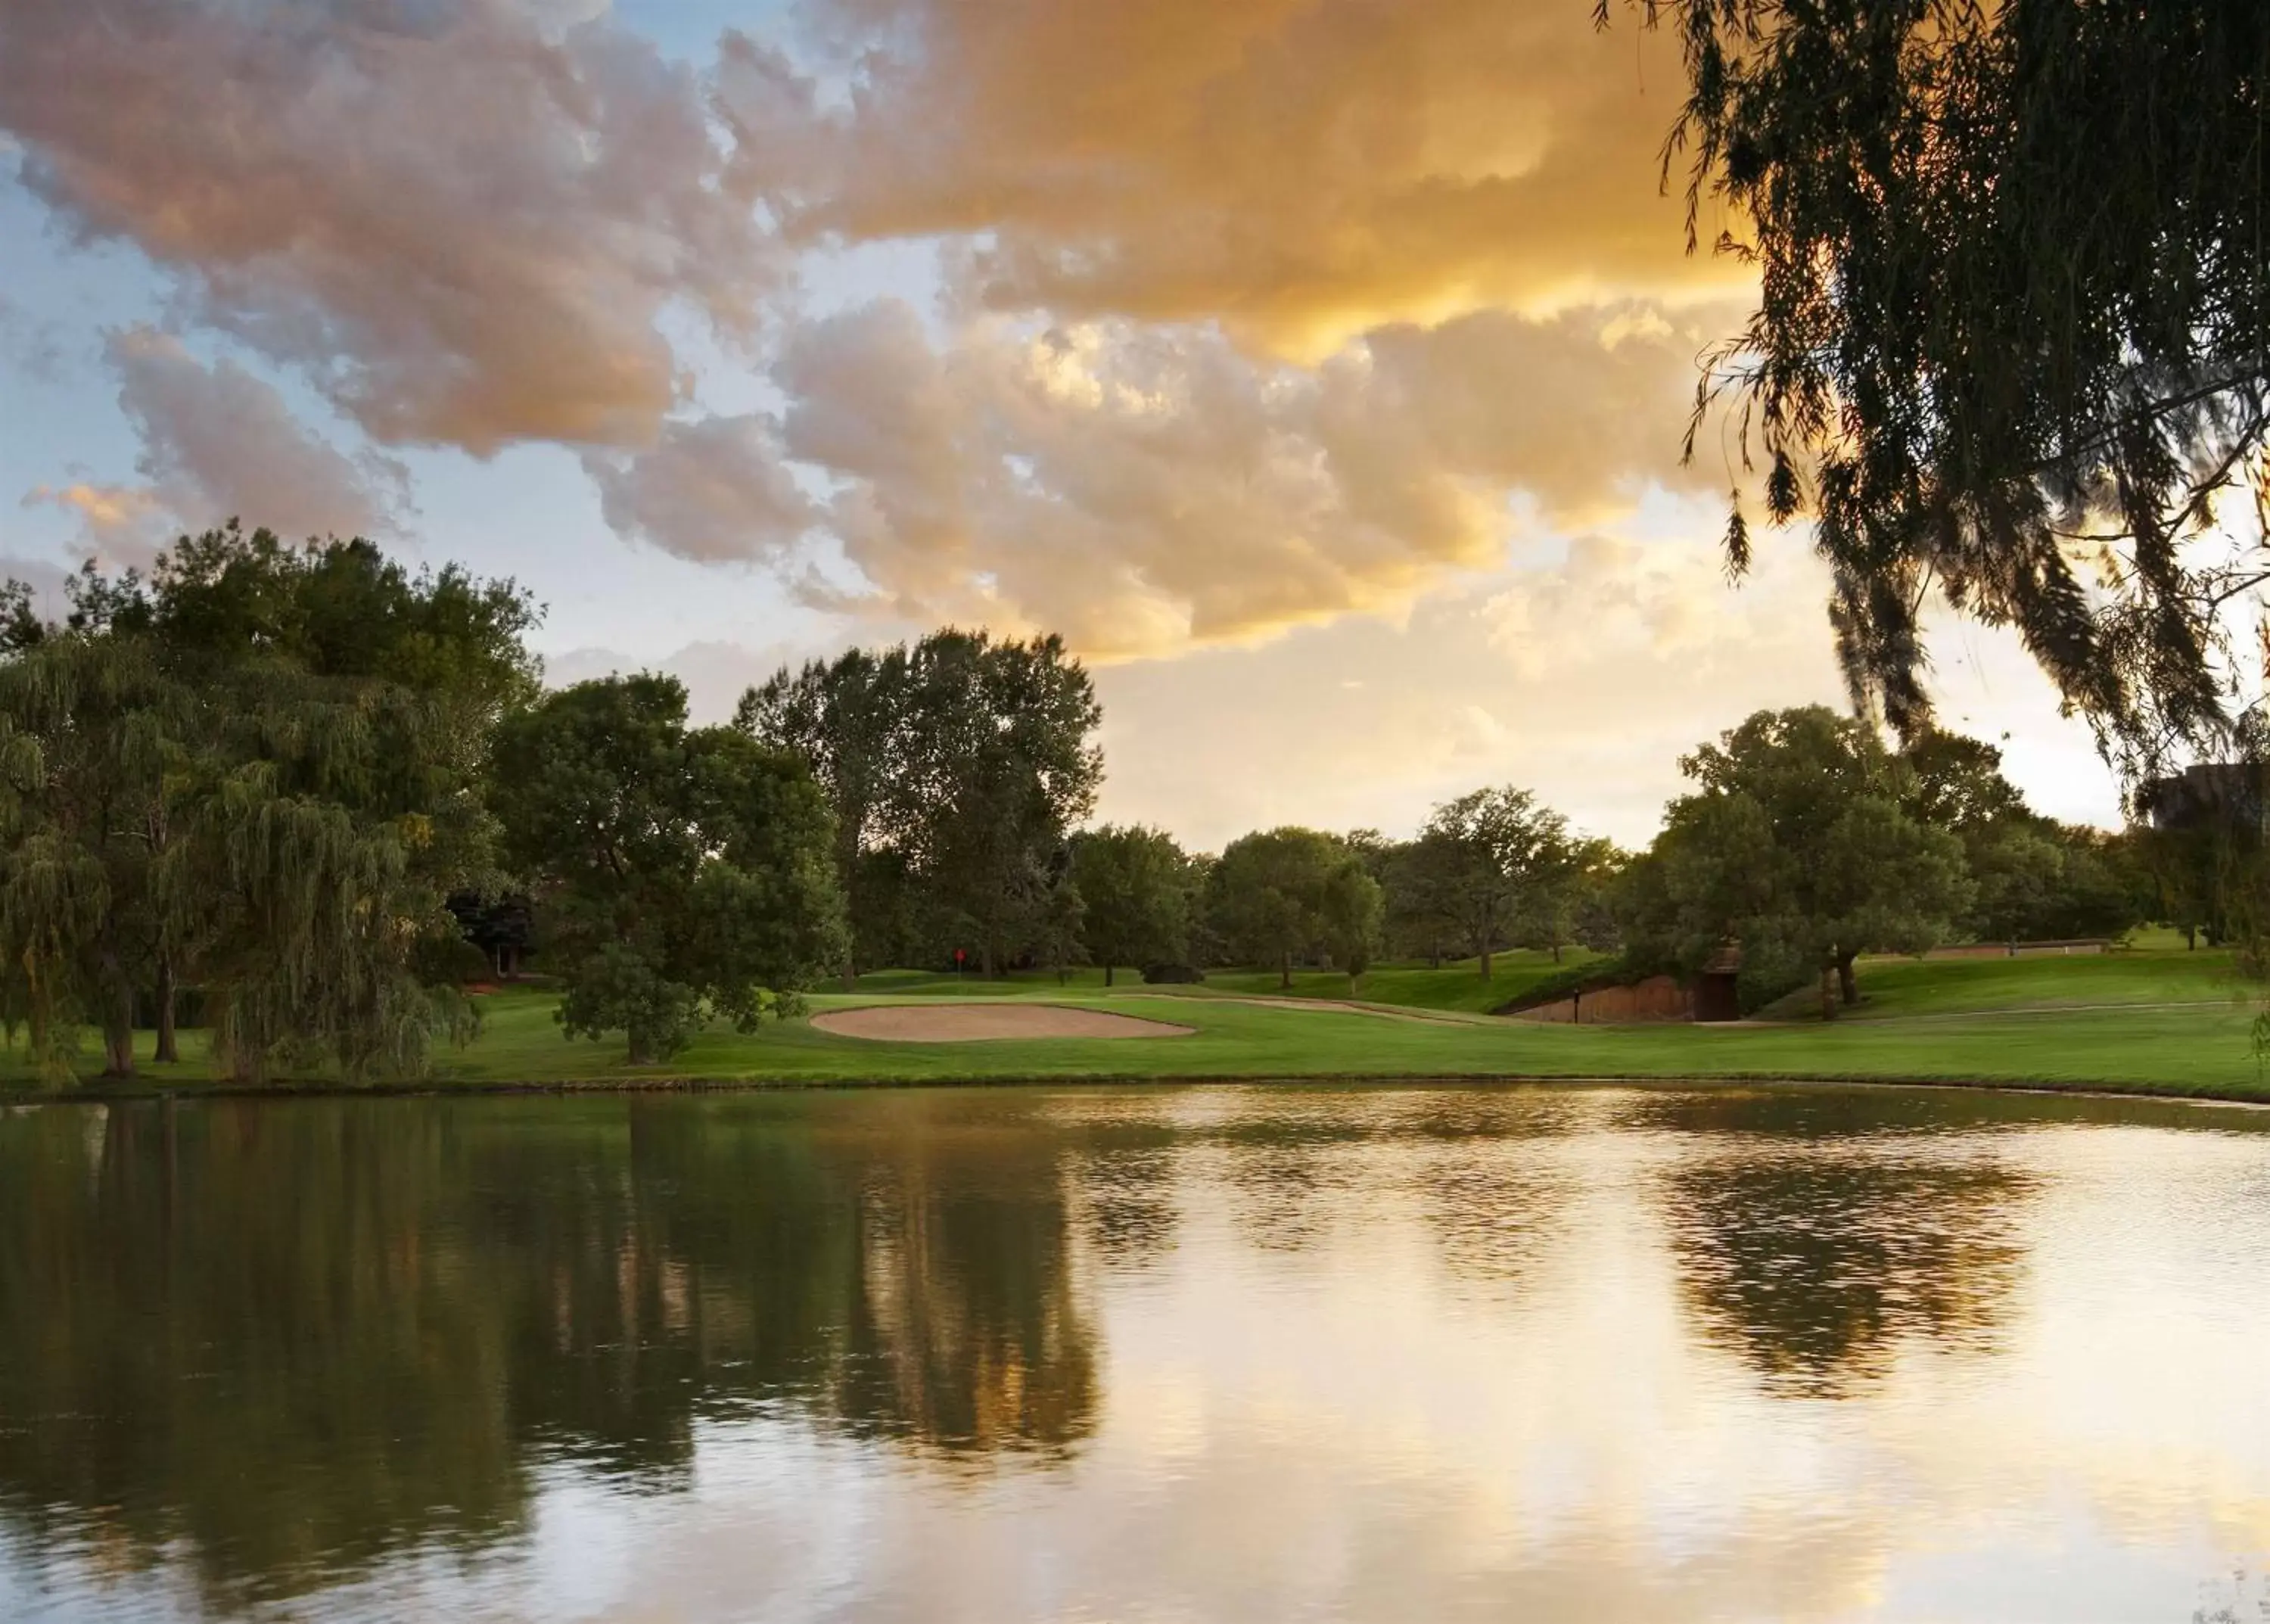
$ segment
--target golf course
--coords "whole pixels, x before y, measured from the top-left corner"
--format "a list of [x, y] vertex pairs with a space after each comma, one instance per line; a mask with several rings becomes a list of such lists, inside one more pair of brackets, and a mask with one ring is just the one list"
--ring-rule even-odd
[[[467, 1045], [441, 1051], [422, 1088], [838, 1086], [1065, 1080], [1413, 1079], [1878, 1080], [2095, 1090], [2270, 1102], [2270, 1084], [2253, 1047], [2256, 996], [2223, 951], [2152, 945], [2101, 954], [1983, 959], [1873, 959], [1860, 966], [1861, 1004], [1828, 1023], [1808, 994], [1797, 995], [1746, 1021], [1710, 1027], [1678, 1022], [1570, 1027], [1487, 1013], [1555, 969], [1544, 953], [1500, 954], [1486, 983], [1473, 963], [1380, 968], [1350, 986], [1343, 975], [1296, 975], [1287, 995], [1274, 974], [1217, 972], [1200, 986], [1104, 985], [1097, 970], [991, 980], [901, 971], [863, 975], [857, 991], [812, 993], [807, 1014], [741, 1033], [713, 1022], [665, 1064], [630, 1066], [619, 1043], [565, 1040], [553, 1017], [558, 993], [538, 984], [480, 995], [480, 1033]], [[216, 1088], [199, 1034], [187, 1033], [180, 1064], [144, 1063], [131, 1085], [82, 1082], [71, 1095], [108, 1097]], [[19, 1053], [11, 1050], [0, 1078], [16, 1098], [41, 1097]], [[267, 1086], [278, 1091], [345, 1089], [335, 1078], [283, 1074]]]

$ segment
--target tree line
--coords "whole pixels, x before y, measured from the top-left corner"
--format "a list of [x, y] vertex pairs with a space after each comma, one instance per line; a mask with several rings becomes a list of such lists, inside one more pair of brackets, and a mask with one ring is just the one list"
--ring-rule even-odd
[[450, 568], [412, 574], [363, 540], [293, 545], [233, 525], [181, 541], [145, 575], [87, 568], [70, 581], [63, 619], [43, 621], [19, 582], [0, 595], [0, 1017], [50, 1078], [76, 1071], [82, 1031], [96, 1033], [106, 1073], [133, 1072], [137, 1029], [155, 1027], [158, 1059], [178, 1057], [177, 1023], [209, 1027], [214, 1060], [234, 1079], [327, 1066], [350, 1076], [414, 1074], [478, 1020], [464, 993], [504, 943], [528, 948], [560, 991], [558, 1020], [568, 1036], [620, 1037], [635, 1062], [666, 1058], [711, 1020], [746, 1029], [797, 1011], [809, 987], [889, 967], [1124, 971], [1175, 983], [1220, 966], [1331, 968], [1356, 982], [1383, 957], [1435, 964], [1524, 948], [1615, 953], [1627, 972], [1692, 971], [1736, 943], [1753, 1002], [1819, 976], [1828, 1009], [1854, 997], [1857, 958], [1947, 942], [2114, 934], [2148, 917], [2222, 936], [2228, 847], [2192, 831], [2106, 833], [2061, 825], [2027, 808], [1990, 745], [1931, 730], [1895, 750], [1872, 726], [1821, 708], [1758, 714], [1681, 761], [1688, 783], [1647, 851], [1622, 851], [1515, 786], [1480, 789], [1438, 805], [1413, 839], [1278, 827], [1195, 854], [1157, 828], [1089, 825], [1103, 770], [1092, 680], [1059, 641], [954, 630], [783, 671], [744, 695], [731, 723], [697, 728], [676, 679], [642, 672], [545, 691], [527, 639], [540, 612], [520, 587]]

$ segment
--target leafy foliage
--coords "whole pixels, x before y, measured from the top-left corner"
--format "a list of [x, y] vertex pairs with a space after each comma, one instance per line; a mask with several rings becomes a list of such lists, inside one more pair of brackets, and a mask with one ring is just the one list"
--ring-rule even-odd
[[1822, 977], [1824, 1014], [1834, 1012], [1833, 975], [1848, 1004], [1856, 997], [1852, 963], [1863, 951], [1921, 952], [1948, 934], [1971, 896], [1961, 845], [1953, 834], [1915, 820], [1900, 804], [1904, 778], [1898, 764], [1866, 725], [1818, 708], [1758, 714], [1680, 762], [1697, 789], [1669, 807], [1664, 830], [1634, 879], [1632, 934], [1694, 969], [1730, 938], [1740, 943], [1754, 975], [1765, 965]]
[[1293, 961], [1319, 950], [1326, 931], [1326, 893], [1332, 878], [1346, 860], [1346, 849], [1329, 835], [1294, 826], [1243, 836], [1225, 849], [1208, 877], [1207, 912], [1228, 956], [1241, 962], [1277, 966], [1283, 986], [1289, 986]]
[[444, 899], [493, 873], [493, 828], [479, 797], [488, 727], [534, 690], [538, 666], [521, 640], [537, 612], [518, 588], [450, 570], [412, 575], [362, 540], [288, 547], [271, 533], [233, 525], [182, 540], [145, 578], [86, 568], [70, 582], [67, 623], [38, 627], [20, 588], [8, 595], [11, 629], [0, 661], [0, 726], [8, 765], [5, 931], [34, 1035], [53, 1076], [68, 1069], [69, 1025], [91, 1017], [103, 1027], [107, 1070], [130, 1071], [137, 997], [154, 986], [161, 1058], [169, 1058], [176, 978], [194, 975], [213, 1016], [216, 1051], [234, 1077], [256, 1081], [279, 1061], [414, 1072], [434, 1034], [468, 1031], [471, 1010], [423, 972], [424, 950], [458, 934]]
[[1480, 962], [1483, 979], [1490, 978], [1492, 956], [1521, 921], [1542, 927], [1556, 917], [1562, 901], [1558, 894], [1577, 872], [1576, 849], [1563, 816], [1539, 804], [1529, 791], [1508, 787], [1478, 790], [1440, 805], [1430, 818], [1413, 852], [1413, 868]]
[[626, 1032], [634, 1063], [667, 1058], [713, 1013], [751, 1031], [763, 1012], [790, 1013], [808, 977], [840, 956], [842, 923], [831, 859], [835, 827], [824, 798], [803, 762], [730, 728], [687, 730], [686, 690], [674, 678], [644, 674], [575, 685], [508, 718], [497, 734], [493, 796], [513, 861], [537, 881], [550, 912], [554, 967], [567, 984], [558, 1019], [570, 1037]]
[[1115, 967], [1179, 962], [1188, 955], [1190, 880], [1187, 859], [1173, 838], [1163, 831], [1135, 826], [1106, 826], [1077, 836], [1072, 844], [1072, 871], [1085, 905], [1083, 929], [1090, 960], [1104, 967], [1106, 986], [1111, 985]]
[[[1052, 635], [1020, 642], [947, 628], [913, 645], [782, 671], [743, 697], [736, 725], [771, 745], [796, 752], [811, 764], [839, 819], [835, 864], [849, 882], [861, 938], [945, 938], [944, 947], [974, 940], [982, 970], [989, 976], [1032, 947], [1049, 923], [1059, 859], [1068, 833], [1093, 810], [1102, 759], [1089, 738], [1102, 718], [1087, 671]], [[881, 872], [863, 859], [880, 851], [895, 861]]]
[[[2253, 0], [2101, 5], [2090, 0], [1634, 0], [1646, 22], [1675, 31], [1687, 60], [1690, 93], [1666, 150], [1666, 167], [1688, 158], [1690, 241], [1708, 201], [1746, 226], [1718, 246], [1758, 265], [1761, 304], [1743, 332], [1713, 357], [1697, 407], [1730, 397], [1745, 450], [1762, 450], [1768, 514], [1778, 523], [1808, 510], [1834, 576], [1833, 619], [1855, 697], [1912, 734], [1930, 717], [1921, 617], [1933, 591], [1991, 624], [2012, 624], [2063, 694], [2134, 761], [2149, 761], [2173, 741], [2212, 738], [2229, 718], [2232, 670], [2221, 610], [2263, 578], [2258, 558], [2221, 550], [2212, 535], [2218, 496], [2258, 466], [2270, 412], [2270, 262], [2266, 262], [2265, 86], [2270, 84], [2270, 11]], [[1738, 507], [1729, 533], [1729, 564], [1747, 565], [1748, 530]]]

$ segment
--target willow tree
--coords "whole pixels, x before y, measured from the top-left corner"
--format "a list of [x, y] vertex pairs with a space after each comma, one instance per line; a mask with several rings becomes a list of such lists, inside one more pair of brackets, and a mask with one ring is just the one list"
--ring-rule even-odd
[[234, 1078], [258, 1081], [279, 1062], [300, 1065], [334, 1062], [350, 1075], [420, 1071], [434, 1037], [468, 1034], [472, 1013], [447, 975], [429, 968], [460, 931], [446, 903], [486, 863], [489, 822], [476, 779], [445, 747], [456, 722], [449, 708], [394, 684], [312, 677], [292, 663], [247, 664], [229, 673], [195, 770], [191, 827], [174, 874], [197, 938], [196, 967], [205, 986], [216, 1055]]
[[[1717, 245], [1757, 264], [1761, 301], [1745, 330], [1710, 359], [1696, 412], [1721, 399], [1737, 414], [1744, 455], [1760, 455], [1769, 518], [1812, 517], [1816, 546], [1833, 569], [1832, 619], [1854, 697], [1912, 733], [1930, 716], [1922, 617], [1935, 594], [1989, 623], [2008, 625], [2125, 766], [2144, 768], [2172, 746], [2209, 745], [2238, 716], [2230, 608], [2266, 578], [2259, 545], [2221, 540], [2219, 499], [2251, 481], [2259, 522], [2270, 403], [2269, 10], [2258, 0], [1633, 0], [1646, 21], [1674, 31], [1687, 59], [1690, 92], [1665, 151], [1665, 172], [1688, 164], [1690, 247], [1708, 206], [1738, 224]], [[1747, 566], [1751, 538], [1738, 504], [1726, 544], [1733, 568]]]
[[101, 1024], [109, 1070], [130, 1070], [137, 995], [155, 995], [160, 1058], [172, 1058], [173, 982], [186, 974], [204, 990], [217, 1056], [234, 1077], [258, 1079], [278, 1064], [335, 1064], [348, 1072], [417, 1070], [435, 1034], [465, 1030], [469, 1012], [453, 987], [449, 954], [459, 934], [445, 898], [494, 879], [493, 827], [479, 793], [494, 718], [533, 692], [538, 667], [521, 640], [536, 611], [516, 587], [447, 571], [411, 575], [363, 540], [288, 546], [270, 533], [232, 525], [182, 541], [145, 577], [87, 569], [72, 582], [67, 622], [42, 625], [20, 589], [0, 593], [0, 739], [9, 846], [0, 870], [0, 929], [49, 1070], [68, 1066], [62, 1034], [80, 1018]]
[[[20, 979], [35, 1062], [49, 1078], [68, 1075], [76, 1027], [84, 1021], [100, 1029], [107, 1076], [132, 1076], [137, 995], [170, 975], [185, 926], [177, 894], [167, 883], [189, 701], [146, 639], [63, 633], [26, 640], [0, 662], [0, 948]], [[160, 1059], [173, 1059], [170, 1026], [161, 1034]]]

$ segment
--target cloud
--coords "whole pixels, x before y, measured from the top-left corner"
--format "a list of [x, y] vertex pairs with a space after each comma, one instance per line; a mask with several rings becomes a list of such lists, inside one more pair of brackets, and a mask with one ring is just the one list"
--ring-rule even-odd
[[275, 388], [226, 359], [207, 366], [169, 335], [141, 326], [110, 334], [104, 355], [120, 381], [119, 404], [140, 436], [139, 485], [75, 484], [38, 487], [26, 499], [72, 512], [98, 556], [137, 562], [178, 531], [199, 530], [236, 516], [289, 536], [392, 534], [407, 500], [407, 471], [383, 456], [352, 458], [301, 427]]
[[604, 516], [615, 531], [694, 562], [782, 561], [820, 515], [783, 463], [776, 421], [760, 413], [665, 424], [655, 450], [634, 456], [596, 451], [584, 453], [583, 465], [599, 489]]
[[679, 390], [679, 366], [656, 321], [681, 300], [733, 330], [747, 330], [779, 268], [746, 197], [720, 186], [723, 167], [695, 74], [582, 6], [459, 0], [18, 0], [0, 11], [0, 127], [19, 141], [24, 180], [85, 239], [125, 239], [176, 273], [196, 316], [308, 373], [379, 441], [451, 443], [484, 455], [518, 439], [639, 446], [651, 440]]
[[731, 641], [706, 641], [690, 643], [661, 658], [634, 656], [616, 649], [591, 647], [573, 649], [546, 658], [545, 680], [554, 687], [648, 669], [677, 677], [687, 687], [690, 719], [699, 726], [729, 722], [745, 690], [765, 681], [784, 666], [793, 667], [825, 650], [816, 644], [785, 640], [755, 647]]
[[[1744, 287], [1747, 273], [1725, 261], [1686, 256], [1680, 203], [1659, 195], [1659, 147], [1684, 89], [1672, 43], [1629, 27], [1596, 32], [1587, 5], [1460, 0], [1387, 6], [1372, 0], [835, 0], [818, 11], [853, 78], [849, 106], [805, 124], [805, 194], [788, 205], [795, 229], [859, 240], [930, 234], [965, 240], [964, 285], [986, 308], [1169, 321], [1220, 320], [1244, 340], [1313, 361], [1374, 326], [1504, 308], [1532, 313], [1636, 295], [1713, 296]], [[774, 70], [741, 93], [775, 130], [805, 93]]]
[[[1450, 579], [1498, 566], [1526, 510], [1548, 525], [1587, 523], [1626, 511], [1651, 485], [1690, 485], [1672, 452], [1689, 389], [1695, 328], [1634, 323], [1622, 308], [1537, 319], [1486, 312], [1430, 328], [1383, 328], [1315, 369], [1248, 357], [1216, 329], [1114, 322], [1041, 327], [996, 319], [974, 323], [938, 343], [911, 307], [886, 299], [801, 326], [788, 336], [772, 377], [788, 403], [777, 432], [761, 417], [671, 426], [662, 449], [641, 456], [589, 459], [615, 528], [690, 558], [784, 560], [797, 534], [816, 527], [860, 578], [865, 590], [820, 590], [816, 601], [913, 620], [962, 619], [1058, 630], [1091, 656], [1152, 655], [1194, 643], [1247, 641], [1352, 612], [1397, 614]], [[816, 509], [781, 464], [785, 458], [829, 493]]]
[[1213, 848], [1247, 830], [1284, 821], [1412, 834], [1432, 805], [1483, 784], [1509, 782], [1530, 787], [1589, 831], [1644, 844], [1666, 799], [1682, 790], [1676, 758], [1762, 707], [1838, 701], [1842, 686], [1819, 619], [1826, 572], [1802, 548], [1762, 552], [1758, 570], [1740, 587], [1728, 586], [1701, 524], [1686, 538], [1667, 531], [1702, 512], [1697, 501], [1578, 540], [1562, 556], [1519, 563], [1418, 603], [1401, 624], [1362, 618], [1302, 629], [1268, 644], [1109, 665], [1096, 672], [1110, 770], [1100, 815], [1164, 824], [1191, 842]]

